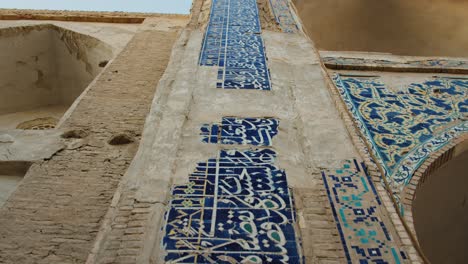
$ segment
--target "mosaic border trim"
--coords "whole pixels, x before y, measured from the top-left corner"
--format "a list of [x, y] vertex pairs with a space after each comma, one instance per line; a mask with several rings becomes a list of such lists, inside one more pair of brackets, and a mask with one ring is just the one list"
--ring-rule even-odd
[[272, 11], [275, 17], [277, 23], [280, 27], [283, 32], [288, 33], [296, 33], [300, 30], [293, 15], [290, 9], [289, 2], [289, 0], [269, 0]]
[[433, 172], [434, 172], [446, 163], [450, 161], [453, 157], [456, 147], [460, 144], [462, 144], [466, 141], [468, 141], [468, 134], [465, 134], [453, 140], [448, 144], [436, 151], [431, 153], [427, 159], [421, 163], [421, 165], [417, 167], [411, 180], [409, 184], [403, 188], [401, 194], [402, 206], [404, 206], [405, 210], [404, 218], [412, 234], [417, 237], [415, 229], [413, 216], [412, 211], [412, 206], [417, 190], [423, 185], [427, 178], [431, 176]]
[[330, 69], [337, 70], [350, 70], [373, 71], [407, 72], [432, 73], [443, 73], [464, 74], [468, 74], [468, 61], [445, 59], [431, 59], [402, 62], [387, 60], [361, 58], [341, 57], [336, 57], [326, 56], [321, 58], [325, 66]]
[[433, 153], [439, 150], [454, 140], [466, 133], [468, 133], [468, 122], [463, 122], [463, 123], [453, 126], [438, 134], [429, 140], [421, 144], [414, 149], [401, 160], [398, 164], [398, 168], [390, 177], [391, 181], [395, 181], [399, 179], [404, 183], [394, 186], [395, 189], [399, 187], [398, 191], [401, 192], [403, 187], [409, 184], [414, 173], [429, 156]]
[[391, 233], [382, 220], [381, 210], [385, 210], [384, 206], [370, 177], [367, 173], [364, 163], [359, 164], [355, 159], [346, 161], [340, 169], [332, 171], [322, 171], [322, 177], [338, 231], [345, 251], [347, 262], [351, 264], [353, 260], [357, 260], [361, 263], [388, 263], [389, 259], [393, 263], [408, 263], [408, 256], [403, 249], [398, 247], [396, 242], [392, 237]]

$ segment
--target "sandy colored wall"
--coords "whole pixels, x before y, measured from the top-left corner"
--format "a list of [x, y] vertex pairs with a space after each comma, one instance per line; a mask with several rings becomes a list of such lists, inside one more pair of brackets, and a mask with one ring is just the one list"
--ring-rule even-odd
[[5, 203], [7, 199], [15, 189], [23, 177], [30, 165], [30, 163], [26, 162], [0, 162], [0, 207]]
[[164, 72], [169, 59], [174, 41], [177, 36], [177, 30], [162, 30], [157, 20], [141, 26], [140, 30], [119, 55], [111, 63], [91, 86], [68, 118], [59, 128], [63, 130], [86, 129], [85, 139], [67, 139], [67, 143], [80, 145], [64, 149], [46, 161], [33, 165], [15, 191], [0, 210], [0, 237], [5, 238], [0, 243], [0, 263], [84, 263], [91, 249], [98, 230], [110, 204], [115, 190], [133, 157], [138, 146], [137, 142], [122, 146], [114, 146], [107, 143], [112, 136], [124, 132], [131, 135], [133, 140], [138, 141], [159, 79]]
[[[22, 27], [29, 26], [35, 26], [49, 24], [95, 38], [111, 46], [114, 52], [116, 56], [127, 44], [132, 38], [138, 30], [140, 25], [138, 24], [97, 23], [93, 22], [79, 22], [57, 21], [20, 20], [0, 20], [0, 28]], [[162, 19], [162, 22], [166, 20]], [[2, 13], [0, 9], [0, 14]]]
[[70, 31], [61, 30], [54, 32], [54, 38], [62, 41], [54, 41], [54, 58], [56, 79], [56, 85], [60, 93], [60, 100], [61, 104], [70, 105], [81, 93], [87, 86], [102, 70], [105, 64], [99, 66], [99, 63], [109, 61], [114, 56], [110, 46], [96, 39]]
[[7, 32], [3, 31], [0, 41], [0, 113], [9, 113], [19, 111], [24, 109], [27, 110], [43, 105], [58, 103], [58, 99], [55, 95], [57, 91], [53, 81], [53, 75], [54, 69], [50, 54], [48, 50], [52, 43], [52, 32], [48, 31], [44, 31], [16, 32], [12, 30], [7, 30]]
[[468, 5], [468, 1], [464, 0], [416, 0], [412, 1], [394, 0], [375, 1], [371, 0], [331, 0], [327, 1], [311, 0], [293, 0], [305, 27], [318, 48], [324, 50], [336, 50], [386, 52], [402, 55], [427, 56], [468, 56]]
[[101, 42], [94, 38], [58, 28], [50, 25], [40, 25], [42, 26], [6, 28], [1, 30], [0, 45], [0, 113], [9, 113], [28, 110], [47, 105], [69, 105], [102, 69], [98, 66], [100, 61], [112, 59], [112, 49], [106, 44]]

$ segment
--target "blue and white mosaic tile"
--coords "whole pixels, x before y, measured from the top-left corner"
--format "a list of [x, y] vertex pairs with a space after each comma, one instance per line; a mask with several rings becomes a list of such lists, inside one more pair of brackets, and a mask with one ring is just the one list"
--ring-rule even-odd
[[227, 117], [223, 117], [221, 124], [206, 124], [201, 127], [201, 134], [205, 143], [224, 144], [252, 145], [257, 146], [272, 146], [272, 138], [277, 135], [279, 122], [277, 119], [271, 118], [249, 118]]
[[387, 226], [383, 220], [384, 216], [383, 212], [384, 208], [373, 184], [370, 178], [365, 171], [363, 164], [359, 164], [356, 160], [349, 160], [344, 162], [343, 166], [338, 169], [330, 171], [323, 171], [322, 176], [343, 246], [348, 263], [409, 263], [407, 255], [398, 245]]
[[270, 1], [270, 5], [275, 16], [276, 20], [283, 32], [290, 33], [294, 33], [298, 32], [299, 29], [290, 9], [289, 2], [289, 0], [268, 0]]
[[217, 157], [198, 164], [195, 171], [190, 175], [188, 184], [173, 187], [170, 208], [165, 217], [163, 247], [167, 253], [165, 260], [170, 263], [303, 263], [299, 253], [296, 233], [294, 228], [295, 222], [295, 216], [291, 194], [288, 188], [287, 180], [285, 172], [274, 165], [276, 154], [272, 149], [242, 151], [234, 150], [223, 150], [219, 152]]
[[347, 106], [372, 149], [371, 150], [384, 171], [395, 198], [399, 203], [399, 195], [402, 190], [410, 181], [415, 169], [433, 152], [443, 147], [453, 139], [468, 131], [468, 121], [463, 121], [468, 111], [468, 79], [438, 78], [422, 83], [415, 83], [408, 86], [408, 91], [395, 93], [387, 89], [378, 77], [346, 76], [336, 75], [334, 79], [336, 85]]
[[244, 89], [271, 90], [270, 74], [268, 69], [263, 40], [261, 36], [261, 28], [260, 24], [257, 4], [256, 0], [213, 0], [212, 5], [210, 20], [207, 27], [199, 62], [203, 66], [219, 66], [217, 87], [227, 89]]

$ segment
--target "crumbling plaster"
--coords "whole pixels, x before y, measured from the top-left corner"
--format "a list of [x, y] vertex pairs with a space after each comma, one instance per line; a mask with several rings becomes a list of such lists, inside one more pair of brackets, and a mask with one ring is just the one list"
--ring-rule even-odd
[[1, 51], [2, 79], [0, 89], [1, 95], [0, 136], [11, 138], [11, 142], [0, 142], [1, 160], [40, 160], [49, 157], [60, 148], [55, 146], [61, 146], [59, 132], [51, 131], [44, 132], [15, 130], [21, 122], [47, 117], [59, 120], [73, 102], [99, 73], [108, 61], [112, 60], [127, 44], [138, 30], [139, 24], [114, 24], [52, 21], [0, 21], [0, 41]]
[[[322, 186], [320, 168], [333, 168], [342, 160], [358, 156], [338, 112], [335, 108], [323, 78], [318, 58], [313, 50], [313, 46], [304, 35], [287, 35], [266, 30], [262, 32], [269, 60], [268, 65], [271, 71], [273, 87], [272, 91], [236, 90], [216, 89], [217, 68], [198, 66], [198, 58], [204, 33], [198, 29], [192, 30], [186, 29], [180, 37], [173, 50], [171, 62], [158, 86], [151, 110], [145, 123], [145, 128], [139, 149], [117, 191], [112, 204], [94, 246], [94, 250], [88, 259], [88, 263], [101, 263], [112, 260], [110, 256], [125, 249], [125, 236], [117, 237], [122, 230], [114, 227], [126, 224], [123, 210], [127, 210], [130, 196], [136, 203], [145, 204], [145, 209], [138, 208], [139, 222], [147, 220], [137, 235], [142, 239], [143, 245], [137, 256], [137, 262], [146, 263], [150, 259], [156, 263], [160, 263], [161, 254], [160, 249], [162, 218], [165, 212], [171, 186], [187, 182], [187, 176], [194, 168], [197, 162], [213, 157], [218, 150], [228, 147], [202, 143], [199, 129], [202, 124], [219, 121], [223, 116], [260, 117], [268, 116], [278, 118], [280, 122], [279, 135], [272, 141], [278, 154], [278, 166], [285, 170], [291, 187], [303, 194], [325, 195]], [[305, 233], [313, 224], [304, 216], [301, 205], [298, 212], [299, 222]], [[330, 242], [336, 255], [340, 256], [340, 245], [330, 230]], [[306, 257], [312, 257], [312, 241], [317, 238], [308, 237]], [[308, 203], [309, 209], [323, 210], [321, 202], [313, 205]], [[334, 229], [334, 224], [330, 218], [323, 230]], [[121, 245], [120, 249], [113, 249], [116, 243]]]
[[[168, 22], [158, 23], [158, 17], [145, 22], [121, 53], [117, 55], [71, 107], [58, 127], [52, 134], [68, 131], [71, 136], [59, 140], [66, 144], [61, 151], [56, 152], [51, 156], [35, 161], [18, 187], [0, 210], [0, 262], [29, 263], [83, 263], [91, 249], [92, 244], [121, 177], [125, 172], [136, 151], [143, 124], [159, 78], [164, 73], [179, 26], [187, 21], [176, 19], [172, 25]], [[133, 140], [128, 144], [115, 146], [108, 143], [117, 134], [125, 134]], [[19, 137], [2, 135], [10, 145], [16, 144]], [[9, 244], [3, 243], [6, 237]], [[42, 140], [38, 135], [37, 140]]]
[[2, 29], [2, 37], [0, 41], [1, 58], [0, 63], [1, 69], [0, 73], [1, 79], [0, 88], [2, 93], [0, 110], [2, 114], [31, 110], [42, 106], [59, 105], [70, 105], [89, 83], [101, 70], [98, 64], [102, 61], [108, 61], [112, 56], [112, 51], [109, 46], [94, 38], [63, 29], [49, 24], [26, 27], [14, 27]]
[[95, 38], [103, 42], [112, 47], [114, 55], [115, 54], [119, 53], [127, 44], [138, 30], [140, 24], [127, 24], [109, 23], [87, 22], [78, 22], [56, 21], [51, 21], [43, 20], [45, 21], [29, 20], [2, 20], [0, 23], [0, 28], [21, 27], [43, 25], [52, 25], [76, 32], [85, 35]]

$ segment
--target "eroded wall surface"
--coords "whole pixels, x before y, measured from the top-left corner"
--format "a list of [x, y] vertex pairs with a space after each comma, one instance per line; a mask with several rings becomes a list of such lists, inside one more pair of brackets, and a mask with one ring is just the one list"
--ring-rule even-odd
[[112, 57], [113, 52], [110, 46], [94, 38], [63, 29], [52, 25], [44, 25], [25, 27], [13, 27], [2, 29], [2, 37], [0, 41], [1, 53], [1, 78], [0, 91], [2, 95], [0, 113], [4, 114], [31, 110], [40, 107], [58, 105], [70, 105], [103, 68], [98, 65], [104, 61], [109, 61]]
[[[62, 132], [69, 132], [64, 135], [65, 148], [43, 161], [39, 161], [32, 166], [16, 190], [0, 210], [0, 262], [11, 263], [84, 263], [92, 247], [98, 231], [112, 199], [116, 188], [136, 152], [143, 125], [158, 81], [164, 72], [169, 59], [174, 41], [177, 36], [177, 26], [180, 21], [175, 21], [173, 29], [169, 29], [166, 22], [159, 28], [157, 20], [147, 21], [139, 27], [139, 31], [87, 91], [75, 106], [68, 117], [59, 128]], [[117, 137], [111, 141], [113, 137], [120, 134], [125, 135]]]
[[459, 57], [468, 56], [468, 28], [464, 25], [468, 24], [468, 1], [453, 1], [431, 0], [403, 1], [395, 0], [382, 1], [362, 0], [345, 1], [341, 0], [324, 1], [312, 0], [293, 0], [296, 6], [304, 25], [319, 50], [383, 52], [401, 55], [424, 56], [450, 56]]
[[0, 24], [0, 28], [21, 27], [43, 25], [54, 25], [66, 29], [101, 40], [112, 47], [115, 54], [119, 53], [127, 44], [138, 30], [140, 24], [122, 24], [114, 23], [110, 24], [106, 23], [77, 22], [55, 21], [50, 21], [46, 20], [42, 21], [32, 20], [2, 20]]

